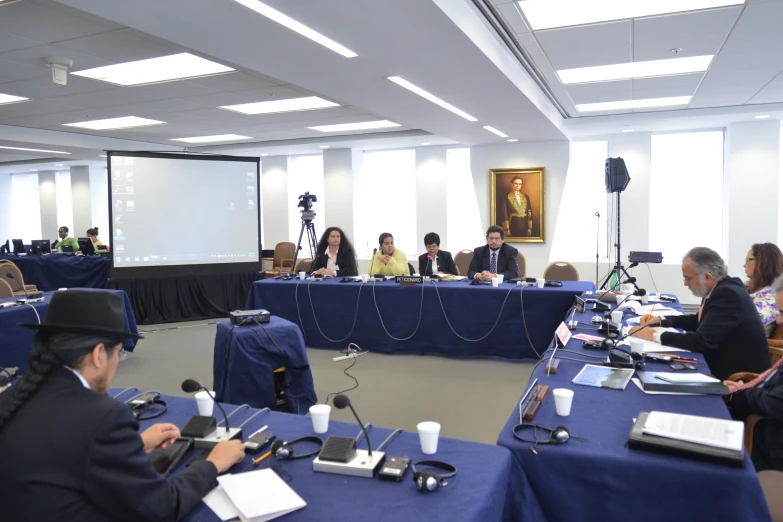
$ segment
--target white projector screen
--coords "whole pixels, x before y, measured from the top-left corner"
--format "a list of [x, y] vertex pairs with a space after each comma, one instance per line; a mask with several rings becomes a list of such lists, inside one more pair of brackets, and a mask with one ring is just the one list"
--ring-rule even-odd
[[260, 221], [258, 177], [259, 163], [256, 158], [208, 157], [139, 153], [110, 152], [108, 169], [110, 198], [112, 267], [116, 269], [186, 265], [205, 265], [259, 262], [260, 244], [259, 237]]

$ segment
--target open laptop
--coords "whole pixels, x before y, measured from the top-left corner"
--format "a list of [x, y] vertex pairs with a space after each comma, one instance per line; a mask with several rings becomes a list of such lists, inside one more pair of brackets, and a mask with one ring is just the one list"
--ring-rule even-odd
[[51, 247], [50, 240], [40, 240], [31, 240], [31, 253], [36, 255], [51, 254]]

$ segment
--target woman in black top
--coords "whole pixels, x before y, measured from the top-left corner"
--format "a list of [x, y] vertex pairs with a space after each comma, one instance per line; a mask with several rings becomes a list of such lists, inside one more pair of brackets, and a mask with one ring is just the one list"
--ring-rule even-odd
[[429, 276], [434, 273], [439, 274], [444, 274], [459, 275], [451, 253], [439, 248], [440, 243], [440, 239], [438, 234], [432, 232], [424, 235], [424, 242], [427, 253], [423, 254], [419, 257], [419, 274], [423, 276]]
[[353, 276], [358, 275], [356, 256], [355, 251], [351, 243], [340, 228], [336, 227], [329, 227], [323, 234], [317, 247], [316, 257], [312, 267], [312, 274], [328, 276]]

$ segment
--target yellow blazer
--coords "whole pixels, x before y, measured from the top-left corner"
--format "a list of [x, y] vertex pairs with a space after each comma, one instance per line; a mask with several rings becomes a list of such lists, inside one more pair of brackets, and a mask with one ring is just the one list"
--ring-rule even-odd
[[407, 258], [404, 252], [397, 248], [394, 252], [388, 264], [384, 264], [380, 259], [383, 255], [380, 249], [371, 261], [369, 272], [370, 275], [381, 274], [385, 276], [391, 276], [410, 275]]

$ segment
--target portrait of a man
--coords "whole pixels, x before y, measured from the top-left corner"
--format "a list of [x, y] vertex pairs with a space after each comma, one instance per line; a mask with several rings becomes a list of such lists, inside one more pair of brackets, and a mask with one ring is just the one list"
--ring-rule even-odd
[[508, 241], [515, 242], [545, 242], [544, 227], [544, 167], [533, 169], [491, 169], [490, 174], [491, 185], [490, 198], [491, 225], [500, 225], [505, 231]]

